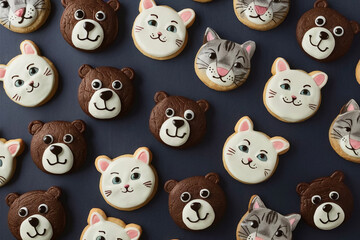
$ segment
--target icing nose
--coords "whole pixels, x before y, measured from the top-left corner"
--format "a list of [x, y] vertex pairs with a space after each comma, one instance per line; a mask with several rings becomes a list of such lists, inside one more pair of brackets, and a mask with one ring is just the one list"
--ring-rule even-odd
[[327, 204], [323, 206], [323, 212], [324, 210], [327, 214], [328, 213], [332, 210], [332, 206], [333, 205]]
[[36, 227], [39, 225], [39, 221], [37, 218], [33, 217], [30, 217], [32, 218], [28, 218], [30, 219], [28, 220], [31, 225], [31, 226]]
[[197, 212], [198, 212], [201, 207], [201, 204], [197, 202], [193, 202], [195, 203], [192, 203], [190, 207], [191, 207], [191, 209]]
[[92, 23], [90, 22], [86, 22], [83, 24], [83, 28], [88, 32], [92, 31], [95, 27], [96, 26]]
[[29, 84], [29, 86], [33, 87], [34, 83], [34, 81], [31, 81]]
[[250, 163], [254, 161], [250, 158], [248, 158], [248, 163]]
[[104, 100], [105, 101], [109, 100], [113, 95], [112, 91], [108, 91], [110, 90], [102, 92], [100, 94], [100, 98]]
[[358, 150], [360, 147], [360, 141], [355, 140], [350, 138], [350, 145], [356, 150]]
[[327, 40], [329, 37], [328, 33], [327, 33], [323, 31], [321, 31], [320, 34], [320, 39], [325, 40]]
[[25, 8], [21, 8], [17, 10], [16, 9], [15, 14], [16, 16], [21, 17], [23, 16], [25, 12]]
[[50, 147], [50, 150], [54, 155], [58, 156], [62, 151], [62, 147], [54, 145]]
[[173, 120], [173, 125], [178, 128], [182, 127], [184, 125], [184, 121], [182, 120]]
[[294, 95], [291, 96], [293, 100], [296, 100], [298, 98]]
[[129, 184], [127, 184], [123, 187], [127, 189], [130, 187]]
[[218, 67], [217, 70], [218, 74], [222, 77], [227, 75], [228, 74], [228, 70], [224, 68]]
[[162, 36], [162, 33], [160, 32], [157, 33], [159, 34], [157, 35]]
[[258, 15], [263, 15], [267, 12], [268, 8], [267, 7], [263, 7], [261, 6], [255, 5], [255, 10]]

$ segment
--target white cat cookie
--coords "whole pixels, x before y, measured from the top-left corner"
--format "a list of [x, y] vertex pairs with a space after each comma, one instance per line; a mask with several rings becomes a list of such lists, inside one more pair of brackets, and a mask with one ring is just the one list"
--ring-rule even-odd
[[114, 239], [119, 240], [137, 240], [141, 237], [142, 230], [140, 226], [135, 224], [130, 224], [126, 225], [122, 220], [115, 218], [111, 217], [107, 217], [105, 213], [101, 209], [93, 208], [90, 212], [88, 216], [88, 226], [85, 227], [79, 240], [110, 240]]
[[95, 164], [97, 169], [102, 175], [101, 175], [99, 187], [104, 200], [113, 207], [120, 210], [129, 211], [135, 210], [144, 206], [153, 198], [156, 192], [158, 184], [158, 179], [156, 171], [151, 164], [152, 154], [149, 149], [145, 147], [142, 147], [137, 149], [133, 155], [123, 155], [113, 159], [106, 156], [100, 156], [96, 158]]
[[191, 9], [184, 9], [179, 12], [177, 12], [173, 9], [167, 6], [157, 6], [153, 0], [141, 0], [139, 8], [140, 13], [135, 20], [132, 31], [132, 35], [135, 45], [139, 51], [148, 57], [159, 60], [167, 60], [175, 57], [186, 47], [188, 36], [187, 29], [192, 25], [195, 19], [195, 12]]
[[256, 184], [264, 181], [270, 178], [276, 170], [279, 160], [278, 155], [284, 154], [289, 150], [290, 146], [287, 140], [281, 137], [275, 137], [271, 138], [265, 134], [254, 130], [253, 127], [253, 123], [249, 117], [245, 116], [239, 120], [235, 127], [235, 133], [230, 136], [226, 141], [223, 150], [223, 164], [228, 173], [235, 179], [243, 183], [250, 184]]
[[26, 40], [21, 43], [20, 48], [22, 54], [15, 57], [6, 65], [0, 65], [0, 81], [2, 81], [6, 93], [10, 99], [16, 103], [25, 107], [36, 107], [42, 105], [51, 99], [57, 90], [58, 82], [58, 73], [52, 62], [45, 57], [41, 56], [38, 48], [35, 43], [29, 40]]
[[327, 82], [328, 78], [327, 74], [319, 71], [315, 71], [308, 73], [302, 70], [292, 70], [284, 58], [277, 58], [274, 62], [271, 71], [273, 75], [266, 84], [263, 94], [263, 101], [270, 114], [282, 121], [292, 123], [300, 122], [306, 120], [315, 114], [319, 107], [321, 102], [321, 88], [323, 88]]
[[24, 143], [22, 139], [18, 139], [6, 141], [5, 139], [1, 138], [0, 139], [0, 187], [4, 186], [12, 177], [15, 171], [16, 167], [16, 157], [20, 155], [23, 152], [24, 148]]

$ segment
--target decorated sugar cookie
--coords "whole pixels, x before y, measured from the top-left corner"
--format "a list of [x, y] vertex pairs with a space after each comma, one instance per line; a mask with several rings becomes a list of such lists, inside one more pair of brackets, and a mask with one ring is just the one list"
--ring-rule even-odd
[[348, 20], [338, 12], [328, 7], [328, 4], [326, 0], [317, 0], [314, 5], [314, 8], [304, 13], [298, 22], [296, 32], [298, 42], [302, 49], [311, 57], [319, 61], [328, 62], [340, 58], [348, 52], [352, 44], [354, 35], [360, 33], [360, 26], [357, 22]]
[[20, 48], [22, 54], [15, 57], [6, 65], [0, 65], [0, 81], [2, 81], [6, 93], [10, 99], [16, 103], [25, 107], [36, 107], [45, 103], [51, 99], [57, 90], [58, 82], [58, 74], [56, 69], [52, 63], [46, 58], [40, 55], [40, 52], [35, 43], [29, 40], [26, 40], [21, 43]]
[[360, 61], [359, 61], [356, 68], [356, 78], [359, 84], [360, 84]]
[[275, 137], [271, 138], [262, 132], [254, 131], [253, 123], [249, 117], [245, 116], [239, 120], [235, 127], [235, 133], [230, 136], [225, 143], [223, 150], [223, 163], [225, 168], [233, 178], [241, 182], [249, 184], [254, 184], [262, 182], [266, 180], [272, 176], [276, 169], [278, 164], [278, 156], [287, 152], [290, 146], [287, 140], [281, 137]]
[[106, 156], [100, 156], [96, 158], [95, 166], [101, 174], [100, 183], [100, 191], [104, 199], [108, 204], [117, 209], [127, 211], [135, 210], [144, 206], [153, 198], [157, 190], [158, 180], [157, 173], [151, 164], [152, 154], [149, 149], [145, 147], [138, 148], [133, 155], [128, 154], [120, 156], [114, 159], [111, 159]]
[[273, 116], [282, 121], [292, 123], [304, 121], [314, 115], [320, 106], [321, 100], [321, 89], [327, 83], [328, 77], [326, 73], [318, 71], [314, 71], [310, 73], [300, 70], [291, 69], [285, 59], [281, 58], [277, 58], [274, 62], [271, 71], [273, 75], [266, 84], [263, 94], [263, 101], [267, 109]]
[[277, 212], [271, 209], [267, 208], [259, 196], [253, 195], [250, 200], [248, 210], [242, 218], [237, 226], [236, 235], [237, 240], [292, 240], [292, 234], [301, 218], [300, 214], [292, 214], [284, 216]]
[[187, 29], [192, 25], [195, 19], [195, 12], [191, 9], [184, 9], [179, 12], [177, 12], [173, 9], [167, 6], [157, 6], [154, 0], [141, 0], [139, 8], [140, 13], [135, 20], [132, 31], [132, 35], [135, 45], [139, 51], [143, 53], [144, 55], [157, 60], [167, 60], [175, 57], [186, 47], [188, 36]]
[[29, 33], [35, 31], [43, 25], [46, 21], [51, 11], [51, 0], [0, 0], [0, 24], [10, 30], [14, 32], [21, 33]]
[[285, 19], [289, 11], [290, 5], [290, 0], [233, 0], [234, 9], [237, 17], [242, 23], [250, 28], [257, 30], [264, 31], [272, 29], [276, 27], [282, 23]]
[[24, 143], [22, 139], [18, 139], [6, 141], [5, 139], [1, 138], [0, 139], [0, 187], [4, 186], [12, 177], [15, 171], [16, 167], [16, 157], [20, 155], [24, 149]]
[[195, 58], [195, 63], [194, 65], [196, 74], [202, 82], [210, 88], [219, 91], [227, 91], [235, 89], [243, 84], [246, 80], [250, 72], [251, 65], [250, 61], [255, 51], [256, 45], [254, 41], [248, 41], [242, 44], [240, 44], [227, 40], [222, 40], [213, 29], [207, 28], [204, 36], [203, 45], [198, 52]]
[[126, 225], [122, 220], [115, 218], [111, 217], [107, 217], [105, 213], [101, 209], [93, 208], [90, 212], [87, 220], [88, 224], [83, 231], [80, 240], [108, 240], [106, 239], [113, 240], [137, 240], [140, 238], [142, 230], [140, 226], [135, 224], [130, 224]]

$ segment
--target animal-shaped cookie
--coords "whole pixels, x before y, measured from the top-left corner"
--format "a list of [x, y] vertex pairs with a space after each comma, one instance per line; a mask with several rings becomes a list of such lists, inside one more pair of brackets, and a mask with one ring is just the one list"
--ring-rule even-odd
[[273, 75], [266, 84], [263, 94], [263, 101], [269, 113], [281, 121], [293, 123], [303, 121], [313, 116], [320, 107], [321, 99], [321, 89], [327, 83], [328, 77], [326, 73], [318, 71], [314, 71], [310, 73], [300, 70], [291, 69], [285, 59], [281, 58], [277, 58], [274, 62], [271, 71]]
[[226, 197], [219, 183], [220, 180], [218, 174], [214, 173], [208, 173], [205, 177], [201, 176], [190, 177], [179, 182], [175, 180], [170, 180], [166, 182], [164, 187], [165, 191], [169, 193], [169, 212], [175, 223], [181, 228], [189, 230], [204, 230], [216, 224], [224, 215], [226, 207]]
[[64, 231], [66, 223], [66, 216], [64, 208], [60, 200], [59, 199], [61, 195], [61, 189], [57, 187], [51, 187], [46, 191], [31, 191], [21, 195], [14, 193], [7, 195], [6, 202], [9, 207], [8, 218], [8, 222], [9, 228], [14, 237], [18, 240], [57, 240], [63, 231]]
[[357, 22], [348, 20], [338, 12], [328, 7], [328, 4], [326, 0], [317, 0], [314, 5], [314, 8], [304, 13], [298, 22], [296, 32], [297, 40], [302, 49], [310, 56], [316, 60], [325, 62], [332, 61], [341, 57], [348, 52], [352, 44], [354, 35], [360, 33], [360, 26]]
[[6, 28], [14, 32], [21, 33], [29, 33], [35, 31], [43, 25], [46, 21], [51, 11], [51, 4], [50, 0], [2, 0], [0, 3], [0, 24]]
[[86, 158], [86, 142], [83, 134], [87, 125], [81, 120], [76, 120], [72, 122], [62, 121], [54, 121], [46, 123], [39, 121], [34, 121], [29, 124], [28, 129], [29, 133], [33, 135], [30, 149], [32, 158], [37, 167], [46, 173], [55, 174], [63, 174], [77, 170], [82, 166]]
[[167, 6], [157, 6], [154, 0], [141, 0], [139, 7], [139, 11], [140, 13], [135, 20], [132, 31], [132, 35], [135, 45], [140, 52], [151, 58], [159, 60], [167, 60], [176, 57], [186, 46], [188, 38], [187, 28], [191, 26], [195, 20], [195, 12], [191, 9], [184, 9], [179, 12], [177, 12], [173, 9]]
[[356, 76], [356, 78], [359, 84], [360, 84], [360, 61], [359, 61], [356, 67], [356, 72], [355, 70]]
[[72, 46], [77, 49], [91, 52], [101, 50], [107, 47], [116, 39], [118, 32], [118, 19], [117, 12], [121, 6], [118, 0], [111, 0], [107, 1], [101, 0], [62, 0], [61, 2], [65, 9], [61, 17], [60, 28], [62, 34], [65, 40]]
[[109, 239], [120, 240], [137, 240], [140, 238], [142, 230], [140, 226], [135, 224], [130, 224], [126, 225], [122, 220], [115, 218], [111, 217], [107, 217], [105, 213], [101, 209], [93, 208], [90, 212], [87, 220], [88, 224], [83, 231], [81, 235], [80, 240], [105, 240]]
[[105, 201], [113, 207], [120, 210], [131, 211], [140, 208], [148, 203], [154, 196], [157, 190], [158, 180], [157, 173], [151, 164], [152, 154], [149, 149], [145, 147], [138, 148], [133, 155], [129, 154], [120, 156], [114, 159], [111, 159], [106, 156], [100, 156], [96, 158], [95, 165], [97, 169], [101, 174], [100, 183], [100, 191]]
[[290, 5], [290, 0], [233, 0], [233, 4], [236, 15], [240, 22], [252, 29], [263, 31], [269, 30], [274, 28], [281, 24], [285, 19], [289, 11]]
[[223, 164], [228, 173], [235, 179], [241, 182], [249, 184], [254, 184], [262, 182], [266, 180], [272, 176], [276, 169], [279, 161], [278, 156], [287, 152], [290, 146], [287, 140], [281, 137], [275, 137], [271, 138], [262, 132], [254, 131], [254, 127], [253, 123], [249, 117], [245, 116], [239, 120], [235, 127], [235, 133], [230, 136], [226, 141], [223, 150]]
[[51, 99], [57, 90], [58, 82], [58, 74], [56, 69], [52, 62], [46, 58], [40, 55], [40, 51], [33, 41], [25, 40], [20, 45], [20, 49], [22, 54], [15, 57], [6, 65], [0, 65], [0, 81], [2, 81], [6, 93], [10, 99], [16, 103], [25, 107], [36, 107], [45, 103]]
[[301, 197], [300, 210], [302, 217], [309, 225], [322, 230], [331, 230], [338, 227], [350, 218], [353, 208], [353, 197], [351, 192], [347, 185], [344, 182], [344, 173], [340, 171], [336, 171], [329, 177], [324, 177], [313, 180], [311, 183], [302, 183], [298, 184], [296, 190], [300, 197]]
[[90, 116], [99, 119], [111, 119], [124, 114], [131, 108], [134, 96], [134, 89], [132, 81], [133, 81], [135, 73], [131, 68], [127, 68], [119, 69], [111, 67], [100, 67], [94, 68], [88, 65], [82, 65], [79, 70], [79, 75], [82, 79], [78, 92], [78, 97], [79, 103], [83, 111]]
[[203, 45], [198, 52], [196, 56], [194, 65], [196, 74], [202, 82], [210, 88], [219, 91], [227, 91], [235, 89], [243, 84], [246, 80], [250, 72], [251, 64], [251, 59], [255, 51], [256, 45], [254, 41], [248, 41], [242, 44], [240, 44], [227, 40], [222, 40], [213, 29], [207, 28], [204, 36]]
[[253, 195], [249, 202], [248, 210], [242, 218], [237, 226], [236, 235], [237, 240], [292, 240], [292, 234], [301, 218], [300, 214], [292, 214], [284, 216], [277, 212], [271, 209], [267, 208], [259, 196]]
[[1, 138], [0, 139], [0, 187], [4, 186], [12, 177], [15, 171], [16, 167], [16, 157], [20, 155], [23, 151], [25, 146], [23, 141], [22, 139], [18, 139], [6, 141], [5, 139]]
[[150, 116], [149, 125], [150, 130], [157, 140], [171, 147], [184, 148], [192, 146], [198, 143], [202, 139], [206, 132], [206, 116], [205, 114], [209, 107], [208, 101], [203, 100], [194, 101], [181, 96], [170, 96], [165, 92], [162, 91], [155, 94], [154, 99], [156, 105], [153, 109]]

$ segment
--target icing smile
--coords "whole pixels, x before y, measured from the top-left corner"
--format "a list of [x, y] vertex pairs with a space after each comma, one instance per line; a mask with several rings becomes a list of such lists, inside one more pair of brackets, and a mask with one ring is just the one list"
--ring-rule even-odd
[[253, 167], [249, 164], [251, 164], [252, 160], [247, 163], [244, 162], [242, 158], [241, 162], [243, 165], [247, 165], [248, 167], [252, 169], [256, 169], [258, 167], [255, 166]]
[[170, 137], [175, 138], [175, 137], [183, 139], [181, 138], [183, 138], [187, 135], [186, 134], [185, 132], [182, 136], [178, 136], [177, 133], [178, 133], [178, 129], [177, 127], [175, 134], [174, 135], [170, 135], [169, 133], [169, 129], [166, 129], [166, 134]]
[[54, 163], [52, 163], [48, 160], [50, 159], [46, 159], [49, 165], [52, 166], [56, 165], [57, 164], [65, 165], [67, 163], [67, 159], [64, 160], [64, 162], [60, 162], [58, 158], [58, 156], [56, 156], [56, 162]]
[[34, 238], [38, 236], [44, 236], [46, 233], [46, 229], [44, 229], [43, 233], [39, 233], [35, 227], [34, 226], [35, 234], [36, 235], [31, 236], [29, 232], [27, 232], [27, 234], [30, 238]]
[[261, 20], [263, 22], [265, 22], [265, 20], [260, 17], [262, 16], [258, 15], [256, 16], [248, 16], [251, 18], [257, 18]]
[[100, 36], [101, 35], [96, 35], [98, 36], [94, 39], [90, 39], [89, 36], [89, 32], [85, 38], [80, 38], [79, 34], [77, 34], [77, 36], [78, 40], [83, 41], [88, 40], [92, 42], [97, 42], [99, 40]]
[[166, 40], [162, 40], [160, 37], [162, 36], [160, 35], [157, 36], [159, 37], [154, 37], [151, 35], [150, 34], [150, 38], [154, 40], [158, 39], [159, 41], [164, 43], [165, 41], [166, 43]]
[[107, 108], [106, 103], [104, 100], [104, 108], [99, 108], [96, 104], [95, 102], [94, 104], [95, 108], [100, 111], [104, 110], [109, 111], [110, 111], [110, 112], [115, 110], [117, 108], [114, 107], [110, 109]]
[[296, 99], [291, 100], [293, 101], [286, 101], [285, 97], [284, 96], [283, 101], [286, 103], [291, 104], [291, 103], [295, 106], [301, 106], [302, 104], [303, 103], [296, 104], [295, 101]]
[[326, 47], [325, 49], [321, 49], [320, 47], [320, 43], [321, 44], [323, 40], [321, 39], [317, 45], [312, 43], [312, 35], [309, 35], [309, 41], [312, 46], [317, 47], [318, 50], [322, 52], [325, 52], [330, 48]]
[[187, 220], [192, 223], [198, 223], [200, 221], [206, 220], [209, 214], [210, 213], [206, 213], [205, 217], [204, 218], [200, 218], [198, 211], [197, 213], [196, 211], [197, 217], [199, 219], [195, 220], [192, 220], [188, 217], [187, 216]]
[[27, 90], [28, 93], [34, 92], [32, 91], [40, 86], [40, 83], [39, 83], [35, 86], [33, 82], [28, 85], [31, 87], [31, 90]]
[[32, 19], [31, 15], [30, 17], [26, 18], [28, 17], [22, 17], [22, 19], [17, 23], [21, 24], [25, 21], [24, 20]]
[[328, 220], [326, 222], [321, 219], [319, 219], [322, 224], [326, 224], [336, 222], [340, 217], [340, 213], [337, 213], [337, 218], [333, 220], [330, 219], [329, 214], [328, 212], [327, 215]]

